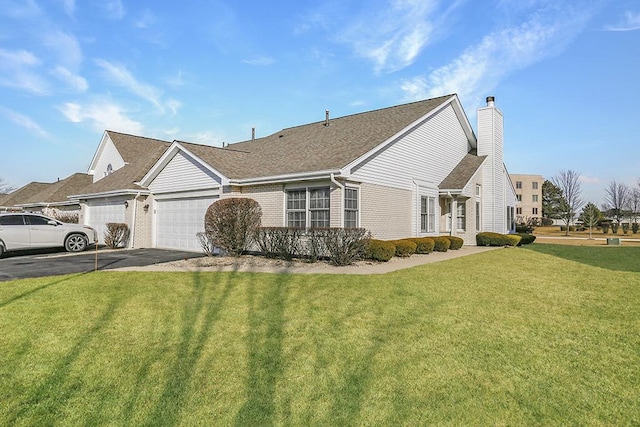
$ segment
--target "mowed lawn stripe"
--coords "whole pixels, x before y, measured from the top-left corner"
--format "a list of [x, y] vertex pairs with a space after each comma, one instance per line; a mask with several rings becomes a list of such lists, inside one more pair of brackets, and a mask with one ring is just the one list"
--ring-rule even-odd
[[[427, 265], [380, 276], [225, 273], [127, 273], [105, 272], [0, 283], [0, 424], [48, 424], [185, 425], [208, 424], [260, 425], [277, 424], [311, 425], [380, 424], [387, 425], [458, 424], [639, 424], [637, 397], [640, 393], [640, 273], [592, 266], [582, 253], [579, 260], [522, 248], [509, 248]], [[638, 252], [619, 252], [634, 263]], [[594, 251], [592, 265], [602, 255]]]

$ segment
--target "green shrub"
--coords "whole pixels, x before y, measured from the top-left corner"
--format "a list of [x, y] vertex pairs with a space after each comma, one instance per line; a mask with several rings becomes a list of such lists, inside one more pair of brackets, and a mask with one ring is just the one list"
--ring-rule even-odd
[[366, 254], [366, 258], [377, 261], [386, 262], [390, 260], [394, 256], [396, 251], [396, 247], [393, 242], [374, 239], [369, 240]]
[[446, 238], [450, 241], [450, 245], [449, 249], [453, 250], [457, 250], [461, 248], [464, 244], [464, 240], [463, 239], [456, 236], [441, 236]]
[[614, 222], [615, 223], [611, 223], [611, 227], [612, 231], [613, 234], [617, 234], [619, 226], [619, 224]]
[[364, 228], [327, 228], [323, 234], [323, 245], [326, 249], [326, 255], [332, 264], [338, 266], [343, 266], [350, 265], [364, 256], [366, 252], [370, 235]]
[[516, 246], [520, 242], [521, 238], [519, 235], [507, 235], [498, 233], [488, 232], [481, 232], [476, 235], [476, 242], [478, 246]]
[[604, 222], [600, 224], [602, 225], [601, 226], [603, 234], [608, 234], [609, 230], [610, 223]]
[[447, 237], [441, 236], [437, 237], [433, 238], [435, 244], [434, 247], [434, 251], [441, 252], [447, 252], [451, 245], [451, 242]]
[[629, 229], [629, 223], [622, 223], [622, 229], [624, 234], [627, 234]]
[[395, 245], [395, 256], [400, 257], [408, 257], [412, 255], [416, 252], [417, 244], [410, 240], [405, 239], [403, 240], [395, 240], [391, 242]]
[[634, 222], [634, 223], [631, 224], [632, 232], [633, 234], [637, 234], [639, 230], [640, 226], [639, 224]]
[[536, 239], [536, 236], [532, 235], [533, 234], [522, 233], [518, 233], [518, 234], [521, 238], [521, 240], [518, 245], [518, 246], [525, 245], [533, 243]]
[[427, 237], [420, 238], [411, 238], [407, 239], [410, 240], [417, 244], [416, 251], [417, 254], [428, 254], [433, 252], [435, 244], [433, 238]]

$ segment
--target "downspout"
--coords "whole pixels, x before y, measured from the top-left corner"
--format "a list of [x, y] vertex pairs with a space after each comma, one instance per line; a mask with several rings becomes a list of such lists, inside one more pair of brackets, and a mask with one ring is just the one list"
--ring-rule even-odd
[[137, 211], [138, 198], [141, 194], [139, 191], [135, 197], [134, 196], [133, 203], [133, 213], [132, 224], [131, 228], [129, 248], [133, 249], [134, 245], [135, 230]]
[[415, 232], [415, 236], [420, 236], [421, 228], [421, 201], [419, 191], [419, 187], [418, 183], [414, 180], [412, 180], [415, 186], [416, 190], [415, 202], [416, 204], [416, 209], [414, 209], [414, 214], [416, 215], [416, 219], [415, 223], [416, 225]]
[[340, 228], [344, 227], [344, 196], [345, 198], [344, 191], [344, 186], [335, 179], [334, 173], [330, 173], [330, 179], [332, 183], [334, 183], [337, 187], [341, 189], [340, 212]]

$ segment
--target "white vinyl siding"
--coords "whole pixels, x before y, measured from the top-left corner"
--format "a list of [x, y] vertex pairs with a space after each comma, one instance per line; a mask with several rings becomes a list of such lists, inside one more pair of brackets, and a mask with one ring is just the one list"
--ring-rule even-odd
[[435, 115], [364, 163], [356, 167], [352, 171], [353, 179], [374, 184], [411, 190], [415, 190], [414, 178], [429, 182], [440, 183], [469, 151], [469, 143], [467, 137], [452, 107], [448, 106]]
[[110, 164], [113, 171], [116, 171], [124, 166], [125, 162], [112, 141], [107, 135], [101, 150], [98, 154], [98, 157], [95, 166], [93, 178], [93, 183], [103, 178], [107, 175], [107, 169]]
[[[486, 107], [478, 109], [478, 155], [488, 157], [483, 164], [483, 198], [482, 211], [483, 230], [501, 233], [507, 233], [506, 202], [507, 183], [511, 182], [505, 172], [503, 160], [503, 116], [497, 108]], [[512, 184], [507, 184], [510, 189]]]
[[215, 188], [219, 187], [221, 183], [221, 178], [182, 152], [178, 152], [154, 179], [149, 185], [149, 189], [155, 193], [164, 193], [171, 192], [190, 191]]
[[208, 197], [160, 200], [156, 201], [156, 247], [160, 248], [181, 250], [195, 252], [202, 251], [196, 235], [197, 233], [204, 231], [204, 218], [207, 208], [218, 198], [213, 196]]

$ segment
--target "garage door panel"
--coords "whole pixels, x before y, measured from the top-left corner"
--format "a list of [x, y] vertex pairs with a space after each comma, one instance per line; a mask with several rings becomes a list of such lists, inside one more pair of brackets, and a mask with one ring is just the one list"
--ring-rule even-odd
[[119, 201], [117, 202], [109, 202], [97, 203], [87, 206], [87, 224], [96, 230], [100, 244], [104, 244], [104, 233], [106, 230], [106, 224], [111, 222], [118, 223], [125, 223], [125, 207], [123, 201]]
[[160, 200], [157, 201], [156, 231], [156, 244], [157, 248], [175, 249], [198, 252], [202, 250], [196, 236], [197, 233], [204, 231], [204, 217], [207, 209], [218, 197], [207, 197], [203, 198]]

